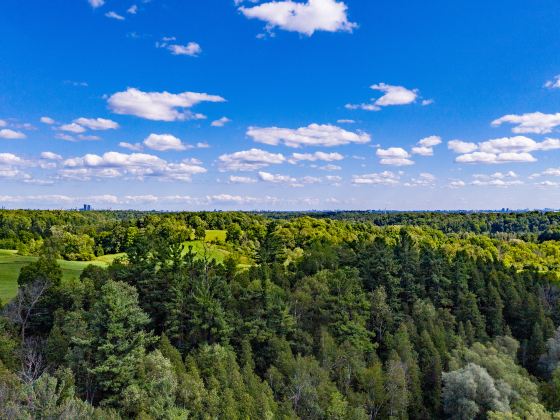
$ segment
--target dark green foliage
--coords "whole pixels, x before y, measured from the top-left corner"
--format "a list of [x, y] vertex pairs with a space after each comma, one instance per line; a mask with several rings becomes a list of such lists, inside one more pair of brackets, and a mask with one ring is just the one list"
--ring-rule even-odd
[[[4, 306], [0, 322], [0, 418], [277, 419], [324, 419], [553, 418], [552, 410], [560, 410], [560, 332], [555, 332], [560, 322], [556, 234], [560, 216], [546, 213], [504, 214], [376, 213], [282, 214], [217, 213], [53, 212], [0, 212], [0, 240], [26, 251], [42, 249], [43, 256], [20, 271], [18, 297]], [[87, 253], [90, 245], [97, 255], [126, 252], [106, 269], [89, 265], [75, 281], [65, 280], [53, 256], [75, 259]], [[210, 257], [207, 230], [226, 232], [226, 241], [220, 240], [221, 263]]]

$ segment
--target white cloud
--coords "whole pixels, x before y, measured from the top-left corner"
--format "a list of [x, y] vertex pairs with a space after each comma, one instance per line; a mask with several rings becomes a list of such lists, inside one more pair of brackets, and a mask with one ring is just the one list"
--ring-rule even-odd
[[27, 137], [24, 133], [17, 131], [9, 129], [0, 129], [0, 138], [5, 139], [24, 139]]
[[0, 153], [0, 165], [21, 165], [26, 164], [25, 160], [14, 154], [10, 153]]
[[552, 181], [547, 180], [534, 184], [537, 185], [539, 187], [545, 187], [543, 188], [550, 187], [556, 187], [560, 186], [560, 183]]
[[335, 171], [342, 170], [342, 167], [337, 165], [331, 164], [326, 164], [328, 165], [321, 166], [317, 169], [328, 171]]
[[478, 152], [472, 152], [474, 153], [464, 154], [459, 156], [454, 160], [459, 163], [481, 163], [485, 164], [508, 163], [512, 163], [535, 162], [536, 160], [530, 153], [519, 153], [513, 152], [494, 154], [496, 153]]
[[77, 133], [82, 133], [86, 131], [86, 129], [80, 125], [74, 122], [73, 123], [65, 124], [60, 126], [59, 129], [60, 130], [68, 132]]
[[63, 178], [86, 180], [93, 178], [107, 178], [128, 177], [136, 179], [154, 178], [162, 180], [181, 181], [191, 181], [192, 175], [205, 173], [206, 169], [200, 165], [198, 161], [186, 159], [178, 163], [172, 163], [153, 155], [141, 153], [126, 154], [117, 152], [106, 152], [101, 156], [93, 154], [87, 154], [83, 156], [67, 159], [63, 162], [65, 169], [59, 171], [59, 175]]
[[423, 156], [433, 156], [433, 147], [438, 146], [442, 142], [440, 137], [434, 135], [422, 139], [418, 141], [417, 146], [412, 148], [412, 153], [417, 154]]
[[269, 31], [276, 27], [289, 31], [301, 33], [310, 36], [316, 31], [338, 32], [341, 31], [350, 32], [357, 27], [357, 24], [349, 21], [347, 15], [347, 7], [345, 3], [334, 0], [309, 0], [304, 3], [288, 0], [286, 1], [274, 1], [262, 4], [252, 7], [240, 7], [239, 10], [245, 16], [251, 19], [255, 18], [266, 22], [266, 29]]
[[438, 145], [442, 143], [441, 137], [433, 135], [424, 138], [417, 142], [420, 146], [429, 147], [433, 147]]
[[514, 180], [494, 179], [476, 179], [470, 184], [477, 186], [489, 186], [502, 187], [506, 187], [523, 184], [523, 182], [519, 180]]
[[137, 5], [133, 5], [131, 6], [127, 9], [127, 13], [135, 15], [138, 11], [138, 7]]
[[465, 187], [466, 185], [466, 183], [462, 180], [452, 180], [448, 185], [449, 187], [454, 189], [459, 188]]
[[132, 115], [150, 120], [159, 121], [180, 121], [184, 120], [206, 118], [200, 114], [194, 114], [188, 109], [202, 102], [223, 102], [226, 100], [219, 96], [204, 93], [186, 92], [178, 94], [174, 94], [166, 92], [144, 92], [134, 88], [129, 88], [125, 91], [116, 93], [110, 96], [108, 100], [108, 104], [110, 109], [117, 114]]
[[31, 175], [21, 170], [20, 167], [25, 166], [29, 166], [33, 163], [24, 160], [18, 156], [11, 153], [0, 153], [0, 179], [6, 179], [26, 182], [32, 179]]
[[4, 120], [0, 119], [0, 127], [4, 127], [7, 126], [7, 122]]
[[523, 182], [517, 179], [518, 175], [512, 171], [504, 172], [496, 172], [492, 174], [473, 174], [474, 181], [470, 185], [481, 186], [488, 186], [505, 187], [524, 184]]
[[383, 92], [385, 94], [376, 100], [375, 104], [379, 106], [384, 106], [405, 105], [410, 104], [416, 101], [417, 96], [417, 89], [411, 90], [401, 86], [396, 86], [388, 85], [384, 83], [379, 84], [375, 84], [371, 86], [371, 89]]
[[186, 150], [186, 145], [184, 145], [180, 139], [172, 135], [168, 134], [155, 134], [151, 133], [144, 141], [143, 144], [147, 147], [153, 150], [161, 151], [165, 151], [172, 150], [179, 151]]
[[427, 187], [434, 186], [436, 181], [436, 177], [433, 174], [429, 173], [420, 173], [419, 177], [413, 178], [408, 182], [404, 183], [404, 186], [411, 187]]
[[46, 152], [42, 152], [40, 155], [42, 159], [51, 160], [58, 161], [56, 160], [61, 160], [63, 159], [61, 155], [51, 152], [47, 151]]
[[109, 119], [99, 118], [88, 118], [80, 117], [82, 118], [74, 119], [73, 123], [91, 130], [104, 130], [115, 129], [119, 128], [119, 124]]
[[334, 184], [332, 185], [340, 185], [338, 184], [342, 181], [342, 177], [341, 176], [333, 175], [329, 175], [325, 176], [325, 179], [330, 182]]
[[385, 94], [377, 99], [369, 103], [355, 104], [348, 104], [344, 107], [348, 109], [359, 109], [369, 111], [378, 111], [387, 106], [405, 105], [410, 104], [415, 102], [418, 96], [418, 90], [416, 89], [411, 90], [401, 86], [388, 85], [384, 83], [381, 83], [370, 86], [371, 89], [382, 92]]
[[229, 177], [229, 182], [231, 183], [244, 184], [250, 184], [258, 182], [254, 179], [255, 178], [240, 176], [235, 176], [233, 175]]
[[103, 6], [105, 2], [104, 0], [88, 0], [88, 1], [92, 8], [97, 8]]
[[50, 117], [44, 116], [40, 118], [40, 122], [45, 124], [50, 125], [55, 124], [56, 121]]
[[556, 75], [552, 80], [547, 81], [544, 85], [546, 88], [553, 89], [559, 89], [560, 87], [560, 75]]
[[391, 147], [387, 149], [377, 149], [376, 154], [380, 159], [380, 164], [384, 165], [401, 166], [405, 166], [414, 164], [414, 162], [408, 158], [410, 157], [408, 152], [402, 148], [398, 147]]
[[434, 103], [434, 100], [432, 99], [425, 99], [423, 100], [422, 100], [421, 104], [422, 106], [426, 106], [430, 105]]
[[194, 42], [190, 42], [186, 45], [172, 44], [167, 47], [173, 55], [177, 55], [198, 56], [202, 51], [202, 49], [198, 43]]
[[327, 153], [319, 151], [314, 153], [293, 153], [289, 161], [291, 163], [296, 163], [300, 161], [312, 161], [310, 162], [321, 161], [330, 162], [343, 160], [345, 158], [342, 154], [335, 152], [331, 153]]
[[358, 175], [353, 175], [352, 179], [352, 183], [358, 185], [395, 185], [399, 184], [400, 176], [393, 172], [389, 171], [385, 171], [380, 173], [374, 173]]
[[546, 151], [560, 149], [560, 140], [549, 138], [541, 142], [537, 142], [525, 136], [515, 136], [488, 140], [477, 144], [463, 142], [456, 140], [448, 142], [448, 148], [460, 154], [454, 161], [461, 163], [486, 163], [490, 164], [495, 163], [518, 162], [535, 162], [536, 158], [530, 154], [536, 151]]
[[336, 123], [345, 124], [354, 124], [356, 121], [352, 119], [340, 119], [336, 121], [338, 122]]
[[412, 153], [415, 154], [422, 156], [433, 156], [433, 148], [431, 147], [420, 146], [416, 146], [412, 148]]
[[117, 13], [113, 11], [108, 11], [110, 12], [105, 13], [105, 15], [108, 19], [109, 18], [122, 21], [126, 19], [125, 18]]
[[213, 127], [222, 127], [231, 121], [230, 119], [224, 116], [219, 119], [212, 122], [211, 125]]
[[285, 161], [285, 157], [281, 154], [275, 154], [259, 149], [254, 148], [249, 150], [236, 152], [231, 154], [223, 154], [218, 158], [221, 171], [254, 171], [268, 166], [274, 164], [280, 164]]
[[138, 143], [120, 142], [118, 146], [132, 151], [141, 151], [144, 149], [143, 148], [142, 144]]
[[449, 149], [456, 153], [462, 154], [466, 153], [470, 153], [476, 151], [478, 148], [477, 144], [469, 142], [465, 142], [460, 140], [452, 140], [448, 142], [448, 149]]
[[260, 171], [258, 174], [260, 179], [265, 182], [276, 183], [283, 183], [291, 185], [297, 185], [298, 181], [294, 178], [290, 176], [286, 175], [276, 174], [267, 173], [269, 172]]
[[174, 37], [165, 37], [160, 41], [156, 42], [156, 48], [162, 48], [166, 49], [171, 52], [172, 55], [185, 55], [195, 57], [199, 55], [202, 51], [201, 47], [198, 43], [194, 42], [190, 42], [186, 45], [183, 45], [174, 43], [170, 43], [170, 41], [174, 41], [177, 39]]
[[360, 144], [368, 143], [371, 139], [369, 134], [359, 131], [353, 132], [345, 130], [339, 127], [327, 124], [322, 125], [318, 124], [311, 124], [308, 126], [295, 129], [272, 127], [263, 128], [255, 127], [248, 127], [247, 135], [257, 142], [270, 145], [274, 145], [283, 144], [289, 147], [297, 148], [303, 146], [318, 146], [331, 147], [353, 143]]
[[511, 131], [518, 134], [526, 133], [545, 134], [552, 132], [553, 129], [560, 125], [560, 113], [552, 114], [546, 114], [539, 112], [532, 113], [528, 113], [520, 115], [513, 114], [505, 115], [491, 122], [492, 126], [499, 126], [505, 123], [515, 124]]

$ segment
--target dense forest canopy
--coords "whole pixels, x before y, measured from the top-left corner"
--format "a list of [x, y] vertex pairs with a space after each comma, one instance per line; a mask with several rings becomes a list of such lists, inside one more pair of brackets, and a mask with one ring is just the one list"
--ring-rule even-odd
[[[3, 302], [0, 320], [0, 418], [283, 419], [442, 419], [560, 419], [560, 241], [560, 214], [539, 212], [517, 213], [384, 213], [362, 212], [289, 213], [200, 212], [196, 213], [32, 211], [4, 211], [0, 211], [0, 247], [34, 258], [18, 272], [16, 296]], [[92, 261], [102, 256], [112, 256], [107, 266], [88, 265], [77, 280], [65, 278], [58, 261]]]

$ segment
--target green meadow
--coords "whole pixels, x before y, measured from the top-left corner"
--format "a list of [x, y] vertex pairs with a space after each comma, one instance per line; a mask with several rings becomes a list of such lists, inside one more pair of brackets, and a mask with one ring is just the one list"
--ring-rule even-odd
[[[23, 266], [29, 263], [37, 260], [37, 257], [18, 255], [16, 250], [10, 250], [0, 249], [0, 301], [5, 303], [16, 295], [17, 291], [17, 279], [20, 271]], [[201, 258], [206, 252], [208, 259], [213, 259], [218, 262], [222, 262], [229, 252], [216, 245], [207, 242], [225, 242], [226, 235], [226, 231], [222, 230], [208, 230], [206, 233], [206, 242], [197, 240], [185, 242], [185, 245], [192, 246], [194, 252]], [[63, 280], [69, 280], [78, 279], [84, 268], [91, 264], [105, 267], [111, 264], [113, 260], [126, 254], [120, 254], [112, 254], [99, 257], [92, 261], [73, 261], [57, 260], [63, 271]]]

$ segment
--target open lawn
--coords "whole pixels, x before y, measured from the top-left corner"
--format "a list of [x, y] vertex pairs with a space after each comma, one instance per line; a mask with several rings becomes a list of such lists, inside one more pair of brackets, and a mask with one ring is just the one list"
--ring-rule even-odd
[[[17, 251], [11, 250], [0, 249], [0, 301], [5, 303], [16, 295], [17, 289], [17, 279], [20, 271], [23, 266], [31, 262], [36, 261], [37, 257], [17, 255]], [[187, 246], [192, 246], [194, 251], [201, 258], [205, 251], [209, 259], [214, 259], [218, 262], [222, 262], [230, 252], [208, 242], [225, 242], [226, 238], [226, 230], [206, 230], [206, 244], [202, 241], [196, 240], [185, 242]], [[78, 278], [85, 267], [91, 264], [102, 266], [108, 266], [114, 259], [126, 255], [123, 253], [102, 256], [92, 261], [73, 261], [57, 260], [63, 271], [63, 279], [71, 280]]]
[[[11, 250], [0, 250], [0, 300], [4, 303], [16, 295], [17, 289], [17, 279], [20, 271], [23, 266], [31, 262], [35, 261], [38, 257], [24, 256], [17, 255], [17, 251]], [[119, 256], [125, 254], [117, 254], [115, 255], [107, 255], [99, 258], [93, 261], [73, 261], [57, 260], [63, 271], [63, 279], [69, 280], [78, 278], [85, 267], [91, 264], [102, 266], [106, 266], [114, 259]]]
[[226, 230], [206, 230], [205, 240], [208, 242], [220, 242], [225, 243], [227, 234]]
[[198, 258], [203, 258], [205, 251], [208, 258], [216, 260], [218, 262], [223, 262], [224, 258], [228, 256], [229, 252], [226, 250], [222, 249], [215, 245], [206, 243], [206, 244], [201, 241], [195, 240], [183, 242], [187, 247], [192, 246], [193, 250], [197, 255]]

